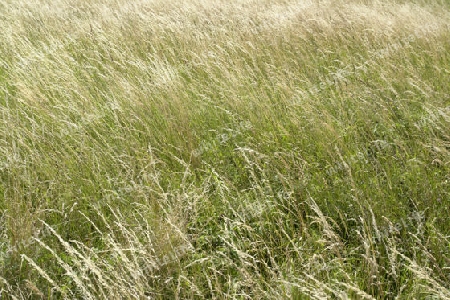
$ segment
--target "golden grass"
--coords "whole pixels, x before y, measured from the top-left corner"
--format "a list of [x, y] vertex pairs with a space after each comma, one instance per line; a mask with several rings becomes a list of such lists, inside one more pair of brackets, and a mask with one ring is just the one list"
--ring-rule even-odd
[[43, 298], [128, 299], [165, 298], [296, 299], [369, 299], [450, 298], [448, 270], [449, 259], [448, 216], [450, 171], [449, 50], [450, 9], [444, 2], [378, 0], [245, 0], [225, 1], [99, 0], [87, 1], [9, 0], [0, 2], [0, 190], [0, 296], [13, 299]]

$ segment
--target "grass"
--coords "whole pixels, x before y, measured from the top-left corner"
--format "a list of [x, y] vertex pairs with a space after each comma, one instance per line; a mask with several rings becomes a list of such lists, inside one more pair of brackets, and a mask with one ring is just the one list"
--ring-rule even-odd
[[203, 298], [226, 299], [450, 299], [450, 221], [447, 209], [450, 205], [450, 7], [448, 1], [276, 0], [151, 1], [11, 0], [0, 3], [0, 154], [0, 297], [7, 299], [199, 299]]

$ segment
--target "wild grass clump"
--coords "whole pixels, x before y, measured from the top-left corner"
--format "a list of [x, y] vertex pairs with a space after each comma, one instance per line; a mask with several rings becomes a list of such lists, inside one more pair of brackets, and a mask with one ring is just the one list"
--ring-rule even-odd
[[83, 1], [11, 0], [0, 3], [0, 163], [0, 297], [8, 299], [290, 299], [450, 299], [450, 222], [447, 210], [450, 204], [450, 43], [450, 11], [446, 1], [293, 1], [289, 0], [183, 1]]

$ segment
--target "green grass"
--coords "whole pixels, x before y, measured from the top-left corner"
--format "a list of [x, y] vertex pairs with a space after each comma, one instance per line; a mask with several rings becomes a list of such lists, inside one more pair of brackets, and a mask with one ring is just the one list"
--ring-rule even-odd
[[0, 128], [0, 297], [8, 299], [325, 299], [450, 299], [450, 192], [450, 13], [448, 1], [295, 1], [291, 0], [181, 1], [83, 1], [11, 0], [0, 4]]

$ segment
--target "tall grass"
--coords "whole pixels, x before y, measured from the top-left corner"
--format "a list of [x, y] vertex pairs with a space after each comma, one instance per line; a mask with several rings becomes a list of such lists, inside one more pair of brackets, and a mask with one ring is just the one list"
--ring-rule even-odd
[[12, 0], [0, 2], [0, 217], [0, 297], [8, 299], [180, 299], [203, 298], [226, 299], [412, 299], [450, 299], [450, 222], [447, 211], [450, 204], [450, 9], [447, 1], [279, 0], [200, 1]]

